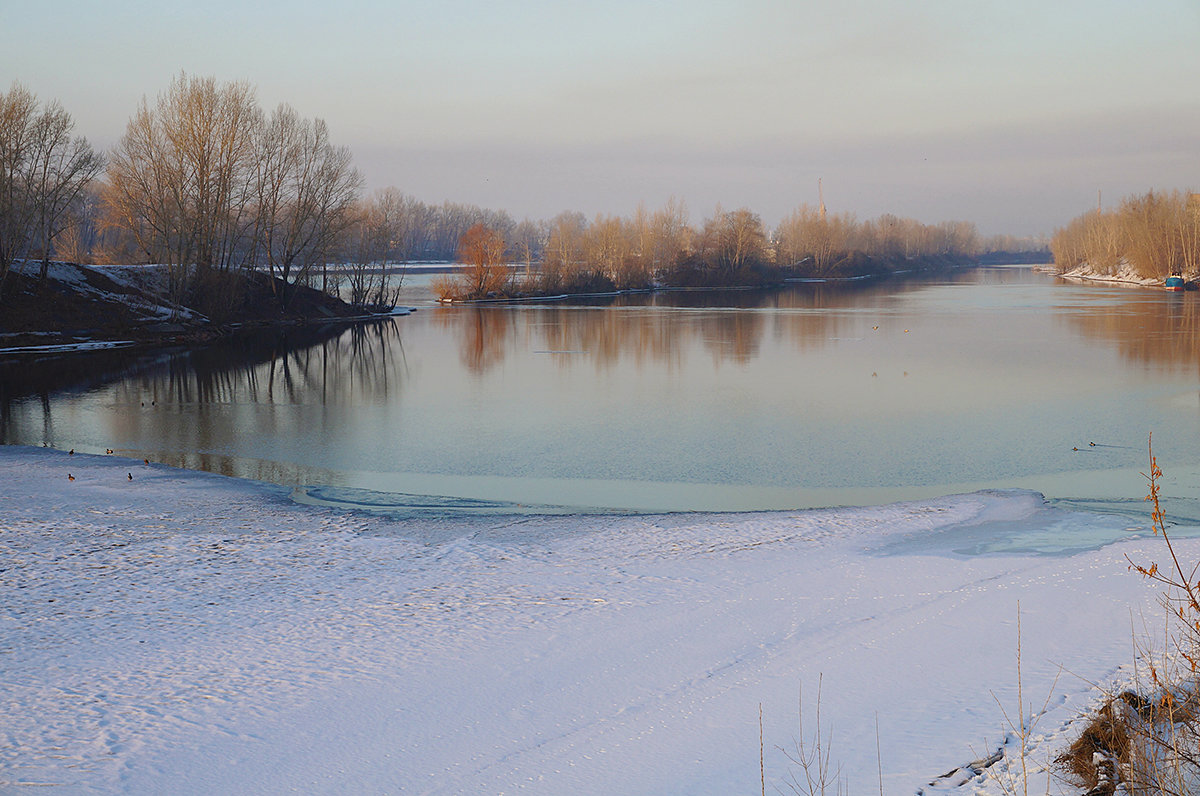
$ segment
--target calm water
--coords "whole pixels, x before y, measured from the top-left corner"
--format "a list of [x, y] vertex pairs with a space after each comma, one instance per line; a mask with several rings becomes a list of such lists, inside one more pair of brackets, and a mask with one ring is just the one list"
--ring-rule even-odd
[[[406, 510], [413, 505], [493, 510], [497, 504], [663, 510], [791, 508], [881, 502], [992, 487], [1027, 487], [1087, 505], [1094, 499], [1143, 514], [1146, 443], [1150, 431], [1172, 495], [1200, 497], [1200, 295], [1067, 283], [1023, 267], [999, 267], [849, 285], [802, 285], [777, 293], [691, 293], [628, 297], [606, 306], [533, 305], [477, 308], [424, 306], [411, 316], [305, 338], [268, 336], [252, 342], [175, 354], [79, 356], [55, 365], [1, 370], [7, 400], [0, 407], [0, 441], [125, 455], [309, 488], [298, 499]], [[422, 281], [411, 282], [407, 300], [421, 302]]]

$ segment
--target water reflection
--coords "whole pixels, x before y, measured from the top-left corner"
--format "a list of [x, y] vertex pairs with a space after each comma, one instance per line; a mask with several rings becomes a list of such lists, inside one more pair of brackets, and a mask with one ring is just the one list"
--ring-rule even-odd
[[502, 362], [511, 343], [510, 339], [513, 331], [511, 315], [507, 308], [479, 306], [458, 309], [440, 308], [435, 311], [439, 327], [455, 334], [459, 341], [460, 360], [466, 369], [475, 375], [481, 375]]
[[[694, 342], [700, 343], [715, 364], [746, 365], [759, 355], [767, 331], [802, 350], [826, 345], [841, 334], [848, 323], [844, 311], [914, 291], [940, 277], [919, 276], [911, 280], [882, 279], [843, 283], [799, 283], [783, 289], [677, 291], [578, 299], [549, 305], [494, 305], [436, 310], [439, 327], [456, 336], [461, 363], [471, 372], [479, 376], [501, 365], [510, 352], [525, 351], [525, 343], [538, 353], [584, 356], [602, 368], [611, 368], [625, 358], [641, 366], [679, 368], [684, 351]], [[566, 357], [555, 358], [559, 365], [568, 365]]]
[[386, 401], [391, 390], [399, 386], [403, 374], [396, 372], [397, 361], [387, 355], [392, 346], [402, 348], [397, 326], [389, 322], [375, 322], [322, 333], [296, 335], [293, 331], [262, 334], [237, 341], [188, 351], [170, 358], [161, 367], [149, 368], [119, 382], [113, 394], [118, 403], [129, 405], [148, 399], [155, 404], [211, 406], [235, 403], [251, 403], [262, 405], [308, 402], [357, 401], [359, 393], [371, 400]]
[[317, 484], [389, 495], [437, 495], [485, 501], [653, 509], [786, 507], [903, 498], [908, 490], [949, 484], [1010, 485], [1021, 477], [1141, 468], [1147, 429], [1173, 427], [1177, 432], [1163, 442], [1163, 456], [1200, 464], [1200, 413], [1181, 413], [1200, 371], [1199, 296], [1065, 284], [1027, 269], [991, 268], [853, 284], [801, 284], [781, 291], [678, 292], [563, 304], [436, 308], [376, 324], [329, 331], [256, 336], [230, 345], [146, 357], [117, 351], [0, 373], [0, 441], [101, 451], [111, 447], [131, 457], [288, 484]]
[[1091, 312], [1074, 313], [1067, 316], [1073, 328], [1084, 335], [1114, 345], [1124, 358], [1183, 372], [1194, 370], [1200, 372], [1200, 295], [1187, 293], [1146, 291], [1146, 295], [1130, 295], [1122, 290], [1119, 307], [1105, 306]]
[[[188, 458], [170, 463], [234, 475], [214, 450], [227, 443], [231, 433], [280, 434], [290, 430], [269, 421], [275, 407], [307, 404], [386, 403], [403, 384], [405, 360], [398, 327], [389, 320], [358, 325], [262, 331], [206, 347], [146, 355], [125, 351], [61, 357], [32, 362], [9, 363], [0, 370], [0, 442], [58, 446], [61, 438], [77, 441], [79, 401], [95, 411], [98, 397], [104, 410], [106, 440], [151, 438], [169, 441], [167, 448], [187, 452]], [[68, 426], [65, 436], [57, 432], [58, 418], [65, 413]]]
[[740, 365], [746, 364], [755, 358], [759, 352], [764, 326], [764, 316], [758, 313], [729, 312], [704, 316], [699, 326], [699, 331], [705, 347], [711, 354], [715, 365], [727, 360]]
[[[593, 359], [599, 367], [611, 368], [623, 355], [640, 367], [650, 365], [671, 369], [679, 367], [682, 327], [671, 316], [655, 312], [628, 311], [619, 307], [592, 310], [564, 307], [549, 308], [538, 314], [535, 322], [536, 350], [557, 353], [584, 354]], [[555, 361], [560, 365], [568, 364], [567, 358], [559, 357]]]

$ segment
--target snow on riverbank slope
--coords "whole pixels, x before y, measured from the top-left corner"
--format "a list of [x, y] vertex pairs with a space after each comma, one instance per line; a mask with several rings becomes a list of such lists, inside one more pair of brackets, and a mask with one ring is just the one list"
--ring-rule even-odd
[[[877, 792], [879, 762], [887, 794], [952, 791], [950, 780], [927, 786], [938, 774], [993, 752], [1004, 740], [1003, 720], [990, 692], [1014, 709], [1017, 599], [1021, 600], [1026, 697], [1040, 705], [1060, 663], [1066, 666], [1034, 750], [1043, 757], [1066, 738], [1058, 730], [1096, 695], [1082, 679], [1108, 682], [1131, 657], [1130, 610], [1153, 612], [1154, 591], [1127, 571], [1126, 554], [1146, 560], [1159, 552], [1153, 540], [1130, 541], [1068, 556], [1025, 554], [966, 556], [954, 553], [955, 538], [1122, 521], [1049, 509], [1032, 492], [985, 493], [874, 508], [730, 515], [507, 517], [397, 521], [296, 506], [282, 488], [107, 458], [7, 446], [0, 451], [0, 787], [3, 793], [662, 793], [759, 793], [759, 704], [763, 705], [768, 789], [794, 770], [778, 747], [793, 744], [800, 684], [810, 708], [823, 678], [822, 719], [853, 793]], [[985, 781], [1009, 763], [1005, 759], [959, 791], [1000, 793]]]

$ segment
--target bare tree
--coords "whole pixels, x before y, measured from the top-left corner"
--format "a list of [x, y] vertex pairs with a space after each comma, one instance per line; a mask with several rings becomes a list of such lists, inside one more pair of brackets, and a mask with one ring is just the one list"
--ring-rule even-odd
[[767, 240], [761, 221], [758, 215], [745, 208], [727, 212], [717, 207], [713, 217], [706, 222], [702, 238], [702, 247], [704, 258], [710, 269], [714, 270], [720, 282], [729, 283], [745, 275], [747, 269], [765, 264], [767, 257]]
[[650, 258], [653, 270], [658, 271], [670, 267], [682, 255], [686, 255], [690, 250], [695, 233], [688, 223], [688, 212], [684, 203], [671, 198], [663, 207], [653, 213], [650, 220], [652, 235], [652, 247]]
[[189, 274], [263, 265], [285, 285], [307, 278], [314, 264], [326, 265], [336, 242], [350, 222], [350, 212], [362, 184], [361, 175], [352, 167], [349, 149], [332, 145], [324, 121], [304, 119], [285, 104], [265, 119], [250, 85], [243, 83], [218, 84], [214, 79], [179, 75], [153, 107], [144, 99], [112, 156], [104, 195], [109, 224], [127, 230], [148, 259], [170, 265], [172, 290], [179, 299], [189, 283]]
[[818, 273], [824, 273], [833, 264], [834, 260], [847, 253], [856, 224], [852, 216], [848, 214], [837, 214], [829, 215], [804, 203], [783, 220], [776, 233], [778, 249], [777, 260], [780, 265], [786, 267], [795, 266], [811, 259], [814, 270]]
[[460, 281], [464, 298], [481, 298], [502, 292], [509, 279], [509, 270], [504, 261], [505, 245], [503, 235], [498, 231], [487, 227], [482, 224], [476, 224], [466, 231], [460, 240], [458, 251], [459, 259], [467, 266]]
[[217, 84], [214, 78], [194, 78], [181, 73], [152, 108], [144, 98], [111, 156], [104, 199], [111, 224], [127, 229], [149, 258], [170, 266], [172, 293], [181, 298], [190, 267], [228, 269], [248, 248], [250, 228], [250, 200], [254, 193], [255, 135], [261, 116], [251, 87], [245, 83]]
[[104, 167], [105, 159], [82, 137], [70, 137], [75, 124], [69, 115], [56, 100], [39, 117], [34, 126], [34, 164], [33, 183], [30, 187], [36, 209], [42, 258], [40, 278], [45, 281], [53, 242], [64, 229], [69, 219], [68, 212]]
[[23, 258], [31, 242], [30, 232], [36, 219], [37, 209], [29, 190], [31, 184], [35, 131], [37, 120], [37, 101], [35, 95], [15, 82], [7, 93], [0, 94], [0, 294], [11, 265], [17, 260]]
[[963, 255], [970, 256], [978, 253], [980, 243], [978, 234], [975, 226], [972, 222], [960, 221], [945, 221], [936, 226], [935, 231], [937, 242], [935, 251], [929, 253], [947, 255]]
[[56, 100], [39, 111], [36, 96], [15, 82], [9, 92], [0, 95], [0, 287], [13, 261], [27, 256], [31, 248], [39, 247], [42, 256], [41, 279], [45, 279], [54, 241], [66, 226], [69, 209], [78, 202], [87, 187], [103, 168], [104, 160], [83, 137], [71, 138], [74, 121]]
[[597, 216], [587, 228], [584, 238], [584, 260], [589, 273], [614, 286], [626, 286], [623, 271], [623, 267], [628, 250], [625, 225], [618, 216], [605, 216], [601, 214]]
[[1200, 274], [1200, 194], [1190, 192], [1183, 201], [1178, 224], [1179, 245], [1181, 249], [1182, 265], [1183, 271], [1190, 275]]
[[583, 269], [584, 253], [584, 241], [587, 224], [585, 217], [579, 212], [564, 212], [555, 217], [550, 223], [541, 276], [543, 289], [551, 293], [575, 283], [578, 272]]
[[1200, 198], [1177, 191], [1159, 192], [1151, 190], [1144, 194], [1125, 198], [1116, 210], [1104, 212], [1093, 210], [1074, 219], [1066, 226], [1056, 231], [1049, 244], [1057, 267], [1061, 272], [1082, 267], [1096, 273], [1113, 273], [1126, 265], [1143, 278], [1162, 278], [1169, 275], [1200, 276]]
[[285, 285], [305, 279], [314, 265], [327, 263], [334, 243], [351, 222], [351, 210], [364, 181], [359, 172], [353, 168], [349, 148], [332, 146], [324, 121], [302, 119], [290, 106], [282, 105], [264, 123], [259, 141], [258, 159], [256, 239], [270, 272]]
[[351, 215], [351, 222], [346, 231], [343, 247], [346, 257], [351, 304], [383, 310], [394, 308], [398, 300], [404, 274], [402, 266], [399, 274], [391, 274], [389, 269], [404, 248], [401, 223], [405, 198], [393, 187], [378, 192], [368, 200], [356, 203]]
[[1118, 217], [1113, 213], [1098, 210], [1083, 216], [1083, 259], [1098, 271], [1110, 274], [1116, 274], [1123, 261], [1122, 245], [1123, 241], [1123, 231]]
[[1141, 276], [1159, 278], [1180, 273], [1183, 261], [1178, 230], [1182, 216], [1183, 204], [1180, 196], [1149, 190], [1146, 194], [1125, 199], [1118, 211], [1122, 218], [1126, 239], [1126, 258]]
[[56, 257], [69, 262], [78, 263], [95, 262], [96, 250], [100, 237], [97, 223], [99, 216], [99, 184], [92, 183], [71, 203], [64, 214], [62, 230], [55, 239], [53, 245]]
[[525, 281], [529, 283], [533, 282], [533, 263], [541, 259], [545, 241], [546, 231], [545, 226], [529, 219], [525, 219], [516, 225], [509, 240], [511, 260], [525, 263]]
[[379, 261], [381, 245], [378, 233], [377, 219], [369, 202], [356, 203], [351, 215], [352, 221], [346, 230], [342, 246], [349, 290], [348, 302], [356, 306], [365, 306], [370, 295], [375, 289], [375, 269]]

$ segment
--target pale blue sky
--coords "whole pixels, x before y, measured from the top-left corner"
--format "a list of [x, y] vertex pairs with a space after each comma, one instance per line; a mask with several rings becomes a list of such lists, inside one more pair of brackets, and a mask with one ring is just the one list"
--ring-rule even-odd
[[696, 223], [719, 204], [751, 207], [772, 224], [803, 201], [814, 202], [820, 176], [829, 208], [867, 218], [889, 211], [931, 222], [965, 217], [990, 232], [1045, 233], [1095, 204], [1097, 189], [1107, 202], [1151, 188], [1200, 189], [1200, 3], [1195, 0], [994, 0], [927, 0], [582, 2], [527, 0], [505, 2], [345, 0], [330, 2], [0, 0], [0, 85], [17, 79], [44, 99], [59, 98], [94, 144], [114, 144], [143, 94], [153, 99], [179, 71], [252, 82], [265, 108], [286, 100], [304, 115], [325, 118], [336, 142], [349, 145], [371, 188], [393, 185], [428, 202], [448, 199], [507, 209], [515, 216], [548, 217], [563, 209], [628, 214], [641, 201], [654, 208], [673, 195], [686, 201]]

